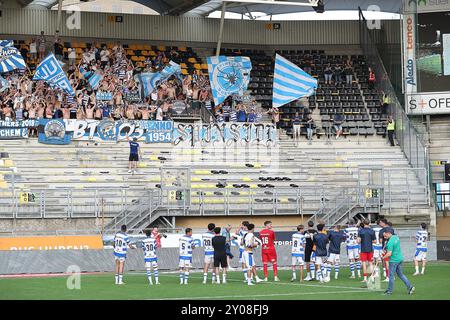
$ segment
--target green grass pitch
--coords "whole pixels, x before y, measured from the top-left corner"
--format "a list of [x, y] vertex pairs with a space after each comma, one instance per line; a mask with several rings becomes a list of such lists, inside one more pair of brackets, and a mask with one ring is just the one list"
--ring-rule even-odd
[[[81, 288], [77, 290], [67, 290], [67, 276], [34, 278], [0, 278], [0, 299], [29, 299], [48, 300], [58, 299], [69, 300], [73, 299], [80, 300], [111, 299], [130, 300], [153, 299], [173, 299], [182, 300], [186, 299], [203, 300], [219, 299], [236, 300], [246, 299], [255, 300], [290, 299], [307, 300], [369, 300], [378, 299], [394, 300], [398, 299], [415, 300], [450, 300], [450, 263], [440, 262], [428, 264], [425, 275], [413, 277], [414, 268], [411, 263], [404, 264], [404, 272], [416, 288], [416, 292], [411, 296], [407, 295], [405, 287], [398, 278], [395, 282], [394, 295], [384, 297], [382, 293], [388, 284], [382, 281], [381, 291], [371, 291], [362, 287], [361, 279], [349, 279], [349, 272], [348, 267], [341, 268], [339, 280], [334, 280], [334, 270], [330, 282], [322, 284], [316, 281], [300, 283], [299, 281], [291, 284], [291, 270], [280, 270], [279, 275], [281, 282], [277, 283], [272, 282], [273, 274], [269, 270], [269, 282], [249, 287], [243, 283], [243, 277], [242, 272], [230, 272], [227, 284], [211, 284], [211, 279], [206, 285], [202, 285], [202, 273], [196, 272], [191, 273], [188, 285], [180, 285], [178, 274], [161, 272], [160, 277], [160, 285], [149, 286], [144, 273], [125, 273], [124, 278], [125, 285], [120, 286], [114, 285], [114, 274], [108, 273], [81, 276]], [[262, 269], [257, 272], [262, 276]]]

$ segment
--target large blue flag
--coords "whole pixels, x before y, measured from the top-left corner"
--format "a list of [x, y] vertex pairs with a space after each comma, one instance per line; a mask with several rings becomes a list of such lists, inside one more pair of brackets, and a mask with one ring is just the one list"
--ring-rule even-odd
[[140, 73], [135, 79], [140, 82], [144, 92], [145, 97], [149, 96], [157, 87], [161, 83], [169, 78], [173, 75], [175, 75], [181, 80], [181, 66], [172, 61], [170, 61], [168, 65], [163, 68], [160, 72], [154, 73]]
[[98, 71], [94, 72], [85, 70], [84, 68], [80, 67], [80, 72], [90, 85], [92, 89], [96, 90], [98, 87], [103, 78], [103, 75]]
[[291, 62], [276, 53], [275, 66], [273, 84], [273, 98], [272, 103], [273, 107], [279, 107], [288, 103], [306, 96], [312, 95], [317, 87], [318, 83], [317, 79], [316, 79]]
[[75, 93], [66, 75], [62, 69], [60, 64], [52, 52], [40, 63], [36, 70], [33, 80], [42, 80], [46, 81], [49, 85], [58, 87], [65, 92], [72, 96], [75, 96]]
[[13, 46], [13, 40], [0, 40], [0, 73], [4, 73], [9, 72], [16, 69], [26, 69], [26, 64], [19, 50]]
[[215, 105], [222, 103], [227, 97], [238, 92], [241, 96], [246, 91], [250, 80], [250, 74], [252, 67], [252, 65], [249, 57], [235, 57], [217, 56], [207, 57], [209, 77], [210, 83]]

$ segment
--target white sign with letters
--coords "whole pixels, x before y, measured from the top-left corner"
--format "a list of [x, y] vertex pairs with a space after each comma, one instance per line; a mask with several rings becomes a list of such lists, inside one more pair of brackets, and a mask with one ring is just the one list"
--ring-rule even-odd
[[407, 114], [412, 115], [420, 115], [443, 114], [450, 114], [450, 92], [448, 93], [439, 93], [413, 94], [407, 95], [406, 104], [406, 108]]

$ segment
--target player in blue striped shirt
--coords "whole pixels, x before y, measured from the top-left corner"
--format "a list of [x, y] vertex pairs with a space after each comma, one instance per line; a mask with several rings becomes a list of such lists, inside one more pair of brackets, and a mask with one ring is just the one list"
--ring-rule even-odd
[[425, 271], [426, 262], [427, 248], [427, 242], [429, 239], [429, 233], [427, 230], [427, 226], [425, 223], [421, 223], [421, 228], [417, 231], [416, 236], [416, 249], [414, 258], [415, 270], [414, 276], [419, 275], [419, 262], [422, 261], [422, 270], [420, 274], [423, 275]]
[[124, 265], [126, 258], [126, 253], [129, 246], [131, 249], [130, 241], [126, 233], [127, 229], [126, 225], [121, 225], [121, 231], [116, 234], [114, 238], [114, 244], [115, 267], [115, 284], [118, 285], [126, 284], [122, 281], [123, 275]]

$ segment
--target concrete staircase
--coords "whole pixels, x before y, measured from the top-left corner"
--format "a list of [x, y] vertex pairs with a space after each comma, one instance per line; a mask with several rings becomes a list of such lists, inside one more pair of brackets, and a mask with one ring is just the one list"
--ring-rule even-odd
[[166, 216], [180, 215], [269, 214], [299, 214], [310, 216], [322, 208], [326, 202], [331, 207], [342, 190], [357, 190], [360, 179], [358, 168], [362, 166], [383, 167], [385, 171], [385, 203], [381, 213], [392, 216], [398, 224], [407, 224], [429, 219], [426, 188], [417, 173], [408, 170], [408, 163], [400, 148], [387, 146], [385, 140], [375, 136], [364, 138], [350, 137], [340, 140], [315, 139], [310, 146], [303, 138], [298, 144], [281, 132], [278, 145], [270, 147], [262, 145], [243, 145], [206, 147], [174, 146], [170, 144], [141, 144], [143, 155], [137, 174], [128, 174], [128, 143], [95, 144], [90, 142], [74, 142], [66, 146], [55, 146], [40, 144], [34, 139], [10, 141], [3, 141], [0, 150], [5, 157], [0, 161], [3, 168], [16, 172], [0, 173], [4, 182], [0, 191], [0, 218], [12, 218], [14, 209], [8, 202], [12, 194], [11, 188], [14, 183], [16, 200], [21, 192], [35, 193], [40, 200], [33, 204], [17, 202], [18, 218], [41, 218], [42, 198], [45, 198], [45, 218], [73, 218], [114, 217], [143, 197], [151, 197], [161, 182], [161, 167], [186, 167], [190, 169], [190, 204], [187, 209], [174, 206], [171, 211], [164, 207]]

